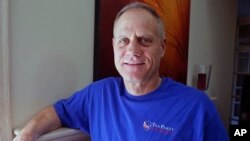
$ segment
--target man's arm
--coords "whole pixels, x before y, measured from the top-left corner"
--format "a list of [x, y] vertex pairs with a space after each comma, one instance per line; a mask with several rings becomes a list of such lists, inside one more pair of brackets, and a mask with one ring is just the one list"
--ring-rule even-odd
[[55, 110], [53, 106], [48, 106], [35, 115], [25, 126], [22, 130], [20, 134], [13, 140], [16, 141], [34, 141], [40, 136], [45, 133], [56, 129], [62, 126], [59, 118], [57, 115]]

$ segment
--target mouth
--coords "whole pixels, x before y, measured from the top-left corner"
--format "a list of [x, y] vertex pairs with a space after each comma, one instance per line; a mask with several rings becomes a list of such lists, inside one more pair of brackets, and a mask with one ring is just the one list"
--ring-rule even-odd
[[146, 64], [144, 63], [123, 63], [124, 65], [133, 66], [140, 66]]
[[144, 62], [124, 62], [122, 65], [122, 71], [130, 73], [136, 73], [140, 72], [145, 69], [146, 63]]

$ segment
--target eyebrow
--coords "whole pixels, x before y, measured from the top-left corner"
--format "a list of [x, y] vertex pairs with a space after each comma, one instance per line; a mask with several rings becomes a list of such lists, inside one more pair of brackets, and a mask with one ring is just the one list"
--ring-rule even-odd
[[[146, 37], [149, 38], [154, 38], [154, 36], [149, 34], [144, 34], [140, 35], [136, 35], [136, 38]], [[122, 34], [121, 35], [115, 36], [114, 37], [118, 39], [124, 38], [128, 38], [129, 36]]]

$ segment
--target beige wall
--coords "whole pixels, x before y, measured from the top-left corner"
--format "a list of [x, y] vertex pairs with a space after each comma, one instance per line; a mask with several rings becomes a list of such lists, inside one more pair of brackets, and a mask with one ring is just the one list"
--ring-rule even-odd
[[194, 64], [213, 64], [210, 86], [207, 93], [211, 96], [215, 96], [219, 99], [215, 101], [217, 107], [226, 126], [228, 126], [230, 107], [233, 66], [234, 51], [235, 33], [236, 24], [237, 4], [237, 0], [192, 0], [191, 5], [190, 31], [189, 46], [188, 74], [188, 85], [192, 85], [193, 70]]
[[[20, 127], [35, 113], [43, 107], [56, 101], [57, 99], [69, 96], [72, 92], [81, 88], [92, 81], [93, 67], [93, 51], [94, 29], [94, 1], [92, 0], [11, 0], [10, 7], [10, 18], [11, 22], [10, 26], [11, 52], [11, 85], [13, 117], [13, 127]], [[219, 97], [216, 104], [226, 125], [228, 124], [232, 78], [233, 60], [234, 37], [236, 21], [236, 0], [191, 0], [191, 13], [189, 51], [188, 85], [192, 85], [192, 69], [194, 64], [213, 64], [213, 68], [210, 88], [208, 92], [210, 95]]]
[[80, 89], [92, 81], [93, 71], [93, 54], [94, 20], [94, 0], [11, 0], [10, 7], [10, 27], [11, 49], [10, 53], [11, 75], [11, 85], [13, 117], [13, 127], [21, 127], [35, 113], [44, 106], [52, 103], [61, 98], [67, 97], [73, 92]]

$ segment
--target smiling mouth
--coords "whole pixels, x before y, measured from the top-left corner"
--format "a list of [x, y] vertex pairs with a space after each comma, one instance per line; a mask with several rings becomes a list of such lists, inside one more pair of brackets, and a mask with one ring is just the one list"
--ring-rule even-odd
[[123, 63], [126, 65], [133, 66], [137, 66], [140, 65], [138, 66], [143, 65], [146, 63]]

